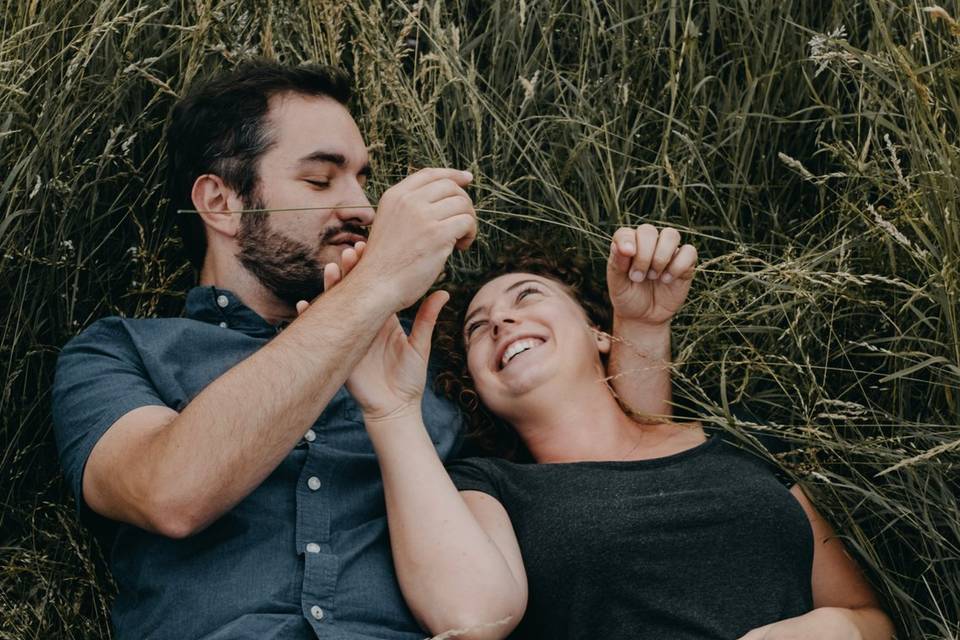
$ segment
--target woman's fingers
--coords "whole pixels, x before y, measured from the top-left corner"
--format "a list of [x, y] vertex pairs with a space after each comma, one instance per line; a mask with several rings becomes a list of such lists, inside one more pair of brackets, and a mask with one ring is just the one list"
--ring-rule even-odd
[[649, 277], [650, 266], [653, 260], [659, 235], [657, 228], [650, 224], [640, 225], [636, 230], [637, 251], [632, 263], [629, 276], [631, 281], [636, 282], [642, 282]]
[[617, 272], [626, 275], [628, 271], [633, 257], [636, 253], [636, 233], [633, 228], [625, 227], [620, 227], [613, 235], [608, 263], [608, 266]]
[[347, 247], [341, 254], [340, 265], [340, 278], [341, 280], [346, 277], [359, 260], [359, 256], [355, 248], [351, 247]]
[[421, 357], [426, 361], [429, 356], [431, 345], [431, 340], [434, 327], [441, 310], [451, 296], [445, 291], [436, 291], [426, 298], [420, 306], [416, 315], [409, 337], [409, 342]]
[[340, 268], [336, 263], [331, 262], [324, 266], [323, 276], [324, 292], [330, 289], [342, 279]]
[[[662, 275], [667, 275], [667, 283], [678, 277], [690, 267], [688, 249], [680, 262], [685, 269], [673, 269], [674, 261], [680, 254], [680, 234], [676, 229], [669, 227], [659, 230], [651, 224], [643, 224], [636, 228], [622, 227], [615, 232], [612, 239], [608, 266], [618, 273], [627, 274], [632, 282], [639, 283], [649, 279], [656, 280]], [[695, 263], [696, 257], [695, 250], [692, 258]]]
[[740, 637], [738, 640], [766, 640], [768, 633], [773, 625], [769, 624], [752, 630], [745, 635]]
[[[355, 267], [363, 253], [366, 243], [362, 241], [358, 241], [352, 248], [345, 249], [341, 255], [341, 261], [340, 265], [333, 263], [328, 263], [324, 265], [323, 276], [324, 291], [328, 290], [339, 282]], [[295, 305], [297, 316], [301, 315], [310, 306], [310, 302], [305, 300], [300, 300]]]
[[349, 247], [341, 253], [341, 257], [340, 264], [332, 263], [327, 263], [324, 267], [323, 280], [324, 278], [324, 290], [328, 290], [345, 278], [349, 273], [358, 263], [365, 247], [366, 243], [362, 241], [355, 243], [354, 247]]
[[693, 245], [687, 244], [679, 248], [660, 279], [667, 285], [675, 279], [691, 279], [695, 272], [695, 267], [698, 258], [698, 254], [696, 249]]
[[657, 279], [666, 269], [671, 260], [675, 255], [680, 243], [680, 234], [675, 228], [664, 228], [659, 234], [653, 256], [650, 265], [648, 273], [648, 278], [653, 279]]

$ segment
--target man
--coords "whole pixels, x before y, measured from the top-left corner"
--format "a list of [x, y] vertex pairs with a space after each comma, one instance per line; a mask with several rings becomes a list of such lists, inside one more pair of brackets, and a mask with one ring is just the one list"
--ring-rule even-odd
[[[347, 109], [350, 87], [341, 72], [317, 66], [287, 67], [263, 61], [246, 64], [192, 88], [174, 109], [168, 134], [173, 207], [198, 211], [182, 218], [185, 247], [200, 270], [200, 285], [188, 293], [184, 318], [139, 319], [104, 318], [69, 343], [59, 359], [53, 397], [55, 430], [65, 474], [76, 495], [81, 514], [100, 530], [118, 590], [112, 616], [119, 638], [423, 638], [405, 605], [392, 570], [377, 463], [355, 404], [341, 385], [385, 321], [417, 301], [435, 281], [452, 249], [468, 247], [476, 232], [473, 206], [464, 189], [472, 179], [468, 172], [441, 168], [419, 170], [384, 193], [375, 215], [363, 191], [370, 172], [364, 140]], [[430, 391], [424, 399], [424, 420], [442, 458], [452, 455], [459, 437], [457, 411]], [[662, 367], [648, 375], [659, 382], [643, 391], [664, 406], [670, 378]], [[321, 295], [324, 269], [338, 270], [341, 260], [350, 262], [342, 281]], [[669, 352], [669, 326], [646, 334], [658, 353]], [[296, 301], [317, 298], [294, 323]], [[358, 264], [355, 244], [370, 235]]]

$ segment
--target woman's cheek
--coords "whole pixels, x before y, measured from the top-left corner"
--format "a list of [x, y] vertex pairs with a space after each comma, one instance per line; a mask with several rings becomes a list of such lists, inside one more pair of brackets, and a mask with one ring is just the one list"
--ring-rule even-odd
[[467, 366], [468, 372], [476, 385], [480, 371], [477, 365], [478, 356], [476, 348], [468, 348], [467, 353]]

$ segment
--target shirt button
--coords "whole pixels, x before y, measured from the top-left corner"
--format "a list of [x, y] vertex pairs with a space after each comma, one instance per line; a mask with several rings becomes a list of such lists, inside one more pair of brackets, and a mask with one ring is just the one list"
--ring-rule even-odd
[[324, 616], [324, 612], [320, 606], [313, 605], [310, 610], [311, 615], [317, 620], [321, 620]]
[[219, 307], [224, 308], [228, 306], [230, 300], [226, 296], [221, 294], [217, 297], [216, 301]]
[[308, 478], [307, 484], [310, 489], [314, 491], [318, 490], [321, 486], [321, 482], [319, 478], [315, 476]]
[[226, 322], [220, 322], [219, 325], [219, 327], [223, 328], [227, 328], [228, 326]]
[[319, 553], [320, 551], [320, 546], [316, 543], [311, 543], [313, 542], [306, 544], [306, 551], [309, 553]]
[[304, 435], [304, 439], [309, 442], [312, 442], [316, 440], [316, 433], [311, 429], [309, 429]]

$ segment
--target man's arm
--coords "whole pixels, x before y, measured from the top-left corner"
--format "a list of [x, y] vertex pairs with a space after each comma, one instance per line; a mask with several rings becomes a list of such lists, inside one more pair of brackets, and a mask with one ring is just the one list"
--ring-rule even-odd
[[680, 235], [675, 229], [667, 228], [660, 231], [647, 223], [636, 229], [620, 227], [614, 235], [607, 271], [608, 288], [614, 313], [613, 324], [613, 342], [608, 364], [608, 372], [614, 390], [624, 405], [639, 416], [668, 417], [672, 415], [671, 373], [671, 320], [688, 294], [698, 254], [692, 245], [680, 245]]
[[476, 233], [472, 205], [460, 186], [469, 182], [469, 174], [453, 170], [429, 169], [416, 173], [385, 193], [365, 251], [365, 258], [341, 284], [321, 296], [312, 307], [271, 342], [212, 382], [179, 414], [165, 407], [142, 407], [126, 414], [111, 426], [91, 451], [83, 474], [82, 491], [87, 505], [102, 515], [172, 537], [185, 537], [203, 528], [240, 501], [265, 479], [290, 451], [335, 394], [389, 316], [413, 303], [432, 284], [454, 246], [467, 246]]

